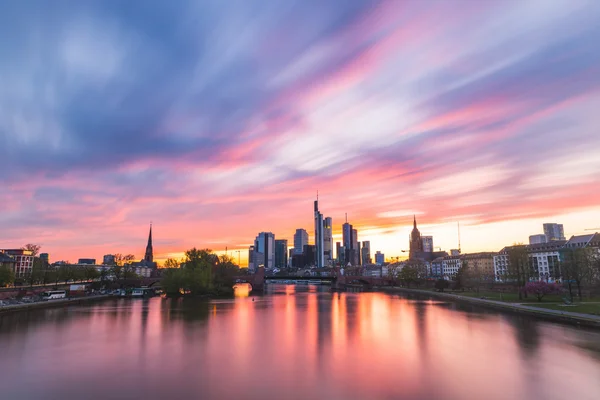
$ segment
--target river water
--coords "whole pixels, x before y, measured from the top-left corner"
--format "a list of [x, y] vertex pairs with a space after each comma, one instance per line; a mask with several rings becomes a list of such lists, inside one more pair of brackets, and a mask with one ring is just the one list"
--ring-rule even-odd
[[600, 333], [451, 303], [376, 293], [330, 293], [314, 287], [270, 286], [266, 295], [214, 301], [153, 299], [111, 299], [99, 303], [10, 314], [0, 317], [0, 399], [12, 399], [379, 399], [549, 399], [600, 400]]

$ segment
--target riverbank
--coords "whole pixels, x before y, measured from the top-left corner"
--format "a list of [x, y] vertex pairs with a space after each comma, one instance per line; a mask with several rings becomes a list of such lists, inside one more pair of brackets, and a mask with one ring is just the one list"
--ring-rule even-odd
[[531, 315], [540, 318], [552, 321], [596, 328], [600, 328], [600, 316], [564, 311], [519, 304], [502, 302], [503, 301], [490, 300], [464, 296], [449, 293], [429, 291], [425, 290], [394, 287], [395, 288], [382, 289], [386, 292], [393, 293], [403, 293], [424, 295], [447, 300], [501, 310], [515, 313]]
[[115, 297], [108, 293], [107, 295], [100, 295], [80, 297], [69, 298], [35, 302], [31, 303], [26, 303], [2, 306], [0, 308], [0, 315], [6, 313], [36, 309], [49, 308], [63, 306], [77, 305], [85, 303]]

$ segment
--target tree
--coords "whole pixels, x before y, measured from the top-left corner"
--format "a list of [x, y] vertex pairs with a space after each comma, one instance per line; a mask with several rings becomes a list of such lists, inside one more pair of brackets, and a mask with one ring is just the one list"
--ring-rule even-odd
[[89, 266], [91, 267], [86, 267], [84, 270], [84, 279], [87, 280], [95, 280], [99, 278], [100, 277], [100, 273], [98, 272], [96, 268]]
[[582, 300], [582, 285], [590, 281], [593, 275], [593, 266], [595, 262], [595, 256], [592, 249], [588, 248], [578, 248], [576, 249], [569, 248], [561, 250], [563, 262], [561, 264], [561, 273], [564, 281], [567, 283], [571, 299], [573, 299], [572, 288], [572, 283], [577, 284], [578, 295], [579, 299]]
[[405, 285], [409, 288], [410, 288], [411, 283], [416, 283], [419, 277], [417, 267], [410, 265], [406, 265], [398, 274], [398, 279]]
[[77, 276], [76, 268], [71, 265], [62, 265], [58, 268], [57, 275], [57, 281], [62, 281], [66, 283], [71, 280], [76, 280]]
[[454, 290], [463, 289], [468, 286], [469, 281], [468, 283], [469, 268], [467, 263], [468, 262], [464, 261], [454, 277], [454, 281], [453, 288]]
[[0, 268], [0, 287], [5, 287], [13, 284], [15, 279], [14, 271], [9, 267], [6, 265], [1, 265]]
[[28, 243], [29, 244], [24, 245], [22, 249], [26, 250], [31, 251], [33, 256], [36, 257], [39, 253], [39, 249], [40, 251], [41, 247], [40, 245]]
[[180, 268], [181, 264], [180, 262], [173, 258], [169, 258], [164, 262], [163, 267], [164, 268]]
[[548, 294], [557, 294], [561, 292], [561, 288], [558, 284], [550, 283], [543, 281], [536, 281], [532, 282], [528, 282], [525, 286], [525, 291], [536, 296], [541, 303], [543, 297]]
[[124, 266], [124, 265], [132, 262], [135, 260], [135, 256], [132, 254], [123, 255], [123, 254], [118, 253], [114, 255], [115, 260], [115, 264], [118, 266]]
[[38, 283], [45, 283], [46, 266], [43, 260], [37, 257], [34, 257], [31, 272], [29, 277], [29, 281], [31, 286]]
[[435, 289], [439, 291], [439, 292], [443, 292], [444, 290], [450, 286], [450, 284], [447, 280], [443, 279], [438, 279], [435, 283]]
[[507, 278], [511, 280], [517, 284], [519, 299], [523, 299], [523, 295], [528, 295], [524, 288], [532, 274], [527, 249], [523, 244], [517, 244], [507, 250], [508, 259], [507, 274]]

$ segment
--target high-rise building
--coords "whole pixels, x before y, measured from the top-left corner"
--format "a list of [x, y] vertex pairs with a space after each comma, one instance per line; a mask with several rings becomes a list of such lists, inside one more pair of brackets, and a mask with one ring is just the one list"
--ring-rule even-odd
[[531, 245], [536, 244], [540, 244], [547, 243], [547, 239], [545, 234], [538, 234], [534, 235], [530, 235], [529, 238], [529, 244]]
[[342, 227], [343, 240], [344, 256], [344, 260], [343, 265], [345, 266], [349, 264], [356, 265], [353, 251], [355, 239], [354, 239], [353, 235], [356, 231], [351, 224], [346, 221]]
[[414, 222], [413, 229], [410, 235], [409, 258], [412, 259], [417, 258], [423, 251], [423, 244], [420, 233], [417, 227], [416, 218], [414, 216]]
[[362, 242], [361, 253], [362, 265], [367, 265], [372, 263], [370, 249], [370, 241], [364, 241]]
[[275, 248], [274, 244], [275, 240], [274, 234], [270, 232], [262, 232], [258, 234], [255, 240], [254, 246], [256, 252], [261, 253], [264, 257], [264, 267], [267, 269], [275, 267]]
[[40, 260], [46, 264], [46, 265], [49, 264], [49, 254], [47, 253], [41, 253], [39, 256]]
[[315, 266], [318, 268], [322, 268], [324, 265], [324, 242], [323, 231], [324, 225], [323, 216], [320, 212], [318, 206], [318, 199], [314, 201], [314, 204], [315, 242]]
[[294, 235], [294, 253], [297, 254], [302, 254], [304, 249], [304, 246], [308, 244], [308, 234], [306, 230], [304, 229], [296, 229], [296, 231]]
[[287, 239], [280, 239], [275, 241], [275, 268], [287, 268], [288, 262], [288, 243]]
[[343, 247], [341, 242], [336, 242], [336, 261], [341, 264], [344, 265], [344, 247]]
[[250, 272], [256, 272], [256, 271], [260, 266], [264, 266], [265, 261], [264, 254], [257, 251], [256, 247], [253, 245], [249, 247], [249, 257], [248, 268]]
[[330, 265], [334, 259], [333, 248], [332, 220], [330, 216], [323, 219], [323, 235], [324, 261], [325, 265]]
[[353, 266], [354, 265], [360, 265], [360, 245], [358, 241], [358, 237], [357, 230], [353, 228], [352, 233], [352, 255], [351, 257]]
[[565, 240], [563, 224], [551, 223], [544, 223], [543, 226], [544, 233], [548, 242], [555, 240]]
[[421, 236], [423, 249], [423, 252], [429, 253], [433, 252], [434, 249], [433, 244], [433, 236]]
[[383, 265], [385, 261], [385, 257], [384, 254], [379, 251], [378, 250], [375, 254], [375, 263], [378, 265]]
[[145, 253], [144, 260], [148, 263], [153, 263], [153, 256], [152, 235], [152, 224], [150, 224], [150, 228], [149, 233], [147, 245]]
[[111, 254], [108, 254], [103, 256], [103, 265], [114, 265], [115, 263], [115, 255]]

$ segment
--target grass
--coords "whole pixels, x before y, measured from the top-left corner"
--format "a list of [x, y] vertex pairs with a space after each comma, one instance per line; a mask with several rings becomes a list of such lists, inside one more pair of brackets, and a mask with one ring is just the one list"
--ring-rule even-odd
[[[569, 296], [564, 294], [556, 295], [545, 295], [540, 303], [534, 295], [528, 295], [528, 297], [520, 300], [518, 294], [513, 292], [503, 293], [487, 291], [473, 292], [467, 291], [463, 292], [459, 291], [454, 292], [454, 291], [445, 290], [444, 293], [454, 294], [468, 297], [479, 298], [485, 297], [486, 299], [500, 301], [515, 303], [530, 303], [534, 304], [555, 303], [563, 303], [563, 298]], [[593, 302], [600, 302], [600, 298], [587, 298], [582, 301], [582, 303]], [[580, 302], [576, 299], [577, 302]]]
[[561, 311], [570, 312], [581, 313], [595, 315], [600, 315], [600, 302], [598, 303], [580, 303], [568, 306], [563, 304], [543, 304], [545, 303], [531, 304], [531, 305], [536, 307]]

